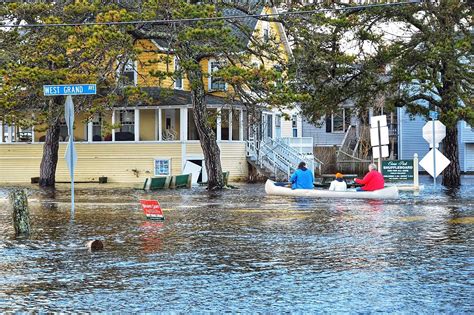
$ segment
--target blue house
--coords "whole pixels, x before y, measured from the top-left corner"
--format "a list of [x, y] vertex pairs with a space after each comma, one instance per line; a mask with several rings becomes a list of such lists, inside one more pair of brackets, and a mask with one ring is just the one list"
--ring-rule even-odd
[[[410, 117], [404, 108], [398, 108], [397, 112], [399, 117], [398, 122], [398, 151], [399, 159], [411, 159], [416, 152], [421, 160], [430, 149], [428, 144], [422, 136], [422, 128], [427, 122], [426, 118], [419, 116]], [[474, 129], [465, 122], [461, 120], [458, 124], [459, 161], [461, 172], [474, 172]]]

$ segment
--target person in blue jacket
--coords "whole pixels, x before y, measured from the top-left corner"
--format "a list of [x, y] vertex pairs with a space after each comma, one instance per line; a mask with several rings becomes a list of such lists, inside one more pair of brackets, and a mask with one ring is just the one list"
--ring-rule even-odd
[[306, 168], [306, 166], [305, 162], [300, 162], [298, 166], [298, 169], [292, 175], [290, 179], [290, 181], [292, 185], [292, 189], [314, 189], [314, 185], [313, 184], [314, 180], [312, 172]]

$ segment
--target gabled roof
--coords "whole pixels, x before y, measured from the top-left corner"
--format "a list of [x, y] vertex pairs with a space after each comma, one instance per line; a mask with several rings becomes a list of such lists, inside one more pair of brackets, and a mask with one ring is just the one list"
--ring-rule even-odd
[[[260, 14], [264, 7], [262, 4], [265, 1], [257, 0], [236, 0], [232, 1], [228, 0], [229, 1], [223, 1], [224, 4], [228, 3], [229, 7], [222, 9], [222, 14], [224, 17], [248, 15], [248, 14]], [[251, 31], [252, 34], [255, 29], [258, 21], [257, 18], [248, 16], [248, 18], [241, 18], [235, 21], [240, 24], [240, 27], [229, 22], [225, 22], [226, 25], [231, 28], [232, 34], [238, 38], [243, 46], [247, 47], [250, 40], [249, 35], [245, 33], [242, 29]], [[151, 40], [153, 40], [157, 46], [161, 49], [169, 49], [169, 44], [164, 40], [155, 38]], [[155, 25], [155, 28], [160, 27]]]

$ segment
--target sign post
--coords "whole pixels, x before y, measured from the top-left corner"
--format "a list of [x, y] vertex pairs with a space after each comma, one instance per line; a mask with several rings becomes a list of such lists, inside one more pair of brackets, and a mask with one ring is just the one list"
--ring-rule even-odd
[[451, 162], [438, 150], [439, 144], [444, 138], [446, 134], [446, 128], [444, 124], [437, 120], [438, 113], [434, 111], [430, 111], [430, 116], [432, 120], [426, 123], [423, 128], [423, 138], [430, 144], [431, 150], [420, 162], [420, 164], [433, 178], [434, 186], [436, 186], [436, 178]]
[[75, 206], [74, 201], [74, 172], [77, 161], [77, 154], [74, 145], [73, 126], [74, 128], [74, 105], [72, 99], [72, 95], [92, 95], [96, 94], [96, 84], [72, 84], [70, 85], [44, 85], [43, 88], [44, 96], [67, 96], [66, 99], [64, 111], [65, 115], [65, 119], [68, 131], [68, 142], [65, 154], [65, 159], [69, 170], [71, 181], [71, 210], [72, 218], [74, 215], [74, 210]]
[[382, 167], [382, 157], [389, 157], [388, 143], [389, 145], [389, 137], [386, 115], [379, 116], [372, 116], [370, 119], [371, 128], [370, 131], [370, 135], [373, 157], [373, 159], [378, 159], [378, 170], [381, 171]]

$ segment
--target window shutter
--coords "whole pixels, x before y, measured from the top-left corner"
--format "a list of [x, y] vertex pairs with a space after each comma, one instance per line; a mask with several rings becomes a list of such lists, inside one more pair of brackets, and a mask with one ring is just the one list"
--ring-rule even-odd
[[326, 131], [327, 133], [331, 133], [332, 131], [332, 118], [331, 120], [332, 116], [329, 114], [327, 115], [326, 116]]

